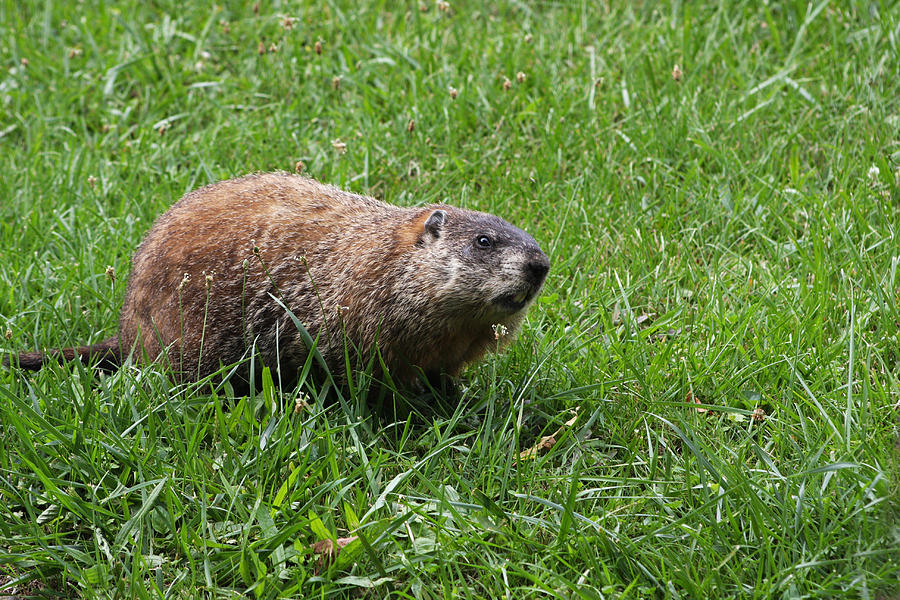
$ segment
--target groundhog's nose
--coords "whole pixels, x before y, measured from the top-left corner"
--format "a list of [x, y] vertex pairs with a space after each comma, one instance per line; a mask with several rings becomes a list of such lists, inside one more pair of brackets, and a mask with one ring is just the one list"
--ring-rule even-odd
[[531, 255], [526, 265], [526, 272], [530, 280], [536, 287], [542, 284], [549, 270], [550, 265], [548, 257], [539, 251]]

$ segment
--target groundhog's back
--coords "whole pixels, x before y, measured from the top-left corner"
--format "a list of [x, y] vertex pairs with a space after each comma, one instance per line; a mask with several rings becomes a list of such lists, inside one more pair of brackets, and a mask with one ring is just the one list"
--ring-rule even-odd
[[[268, 338], [266, 307], [278, 307], [269, 294], [291, 287], [302, 301], [315, 299], [315, 291], [295, 290], [298, 281], [306, 280], [335, 257], [344, 262], [369, 256], [378, 248], [395, 247], [401, 240], [385, 244], [389, 222], [392, 229], [416, 216], [414, 210], [399, 208], [297, 176], [270, 172], [212, 184], [187, 194], [156, 222], [136, 252], [120, 320], [120, 335], [125, 351], [134, 349], [136, 357], [154, 360], [166, 348], [176, 371], [213, 371], [217, 362], [239, 361], [249, 346], [274, 344], [276, 331]], [[319, 307], [294, 304], [291, 308], [303, 316], [322, 311]], [[190, 364], [181, 364], [180, 355], [191, 356]]]

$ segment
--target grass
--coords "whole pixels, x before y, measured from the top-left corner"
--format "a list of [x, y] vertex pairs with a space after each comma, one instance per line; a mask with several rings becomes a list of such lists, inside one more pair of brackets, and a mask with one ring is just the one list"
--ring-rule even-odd
[[[152, 221], [182, 194], [202, 184], [252, 171], [303, 167], [315, 178], [404, 205], [442, 201], [499, 214], [536, 236], [554, 263], [544, 292], [510, 351], [467, 369], [462, 402], [396, 420], [379, 415], [359, 397], [331, 405], [312, 395], [307, 410], [293, 411], [306, 390], [265, 389], [254, 397], [235, 398], [171, 384], [159, 367], [128, 368], [101, 379], [78, 365], [52, 366], [34, 375], [0, 370], [0, 594], [82, 597], [709, 598], [896, 598], [900, 593], [898, 474], [900, 194], [900, 79], [895, 75], [900, 9], [892, 2], [492, 3], [456, 0], [445, 10], [384, 2], [250, 3], [116, 3], [0, 0], [0, 324], [5, 352], [100, 341], [113, 334], [132, 253]], [[309, 545], [357, 535], [329, 566]], [[553, 432], [557, 443], [528, 461], [519, 455]]]

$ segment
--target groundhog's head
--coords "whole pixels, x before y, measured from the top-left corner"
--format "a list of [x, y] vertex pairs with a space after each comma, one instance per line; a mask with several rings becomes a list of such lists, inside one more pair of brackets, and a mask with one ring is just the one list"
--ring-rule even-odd
[[425, 251], [432, 254], [439, 277], [435, 285], [441, 299], [470, 312], [472, 317], [495, 323], [502, 323], [523, 312], [540, 291], [550, 267], [548, 258], [529, 234], [494, 215], [442, 206], [431, 210], [424, 222], [420, 243]]

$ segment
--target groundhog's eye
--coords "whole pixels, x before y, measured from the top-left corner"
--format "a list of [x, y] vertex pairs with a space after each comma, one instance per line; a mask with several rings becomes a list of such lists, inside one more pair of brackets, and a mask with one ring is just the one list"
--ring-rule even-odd
[[490, 237], [483, 235], [476, 238], [476, 243], [478, 247], [488, 249], [493, 246], [493, 242]]

